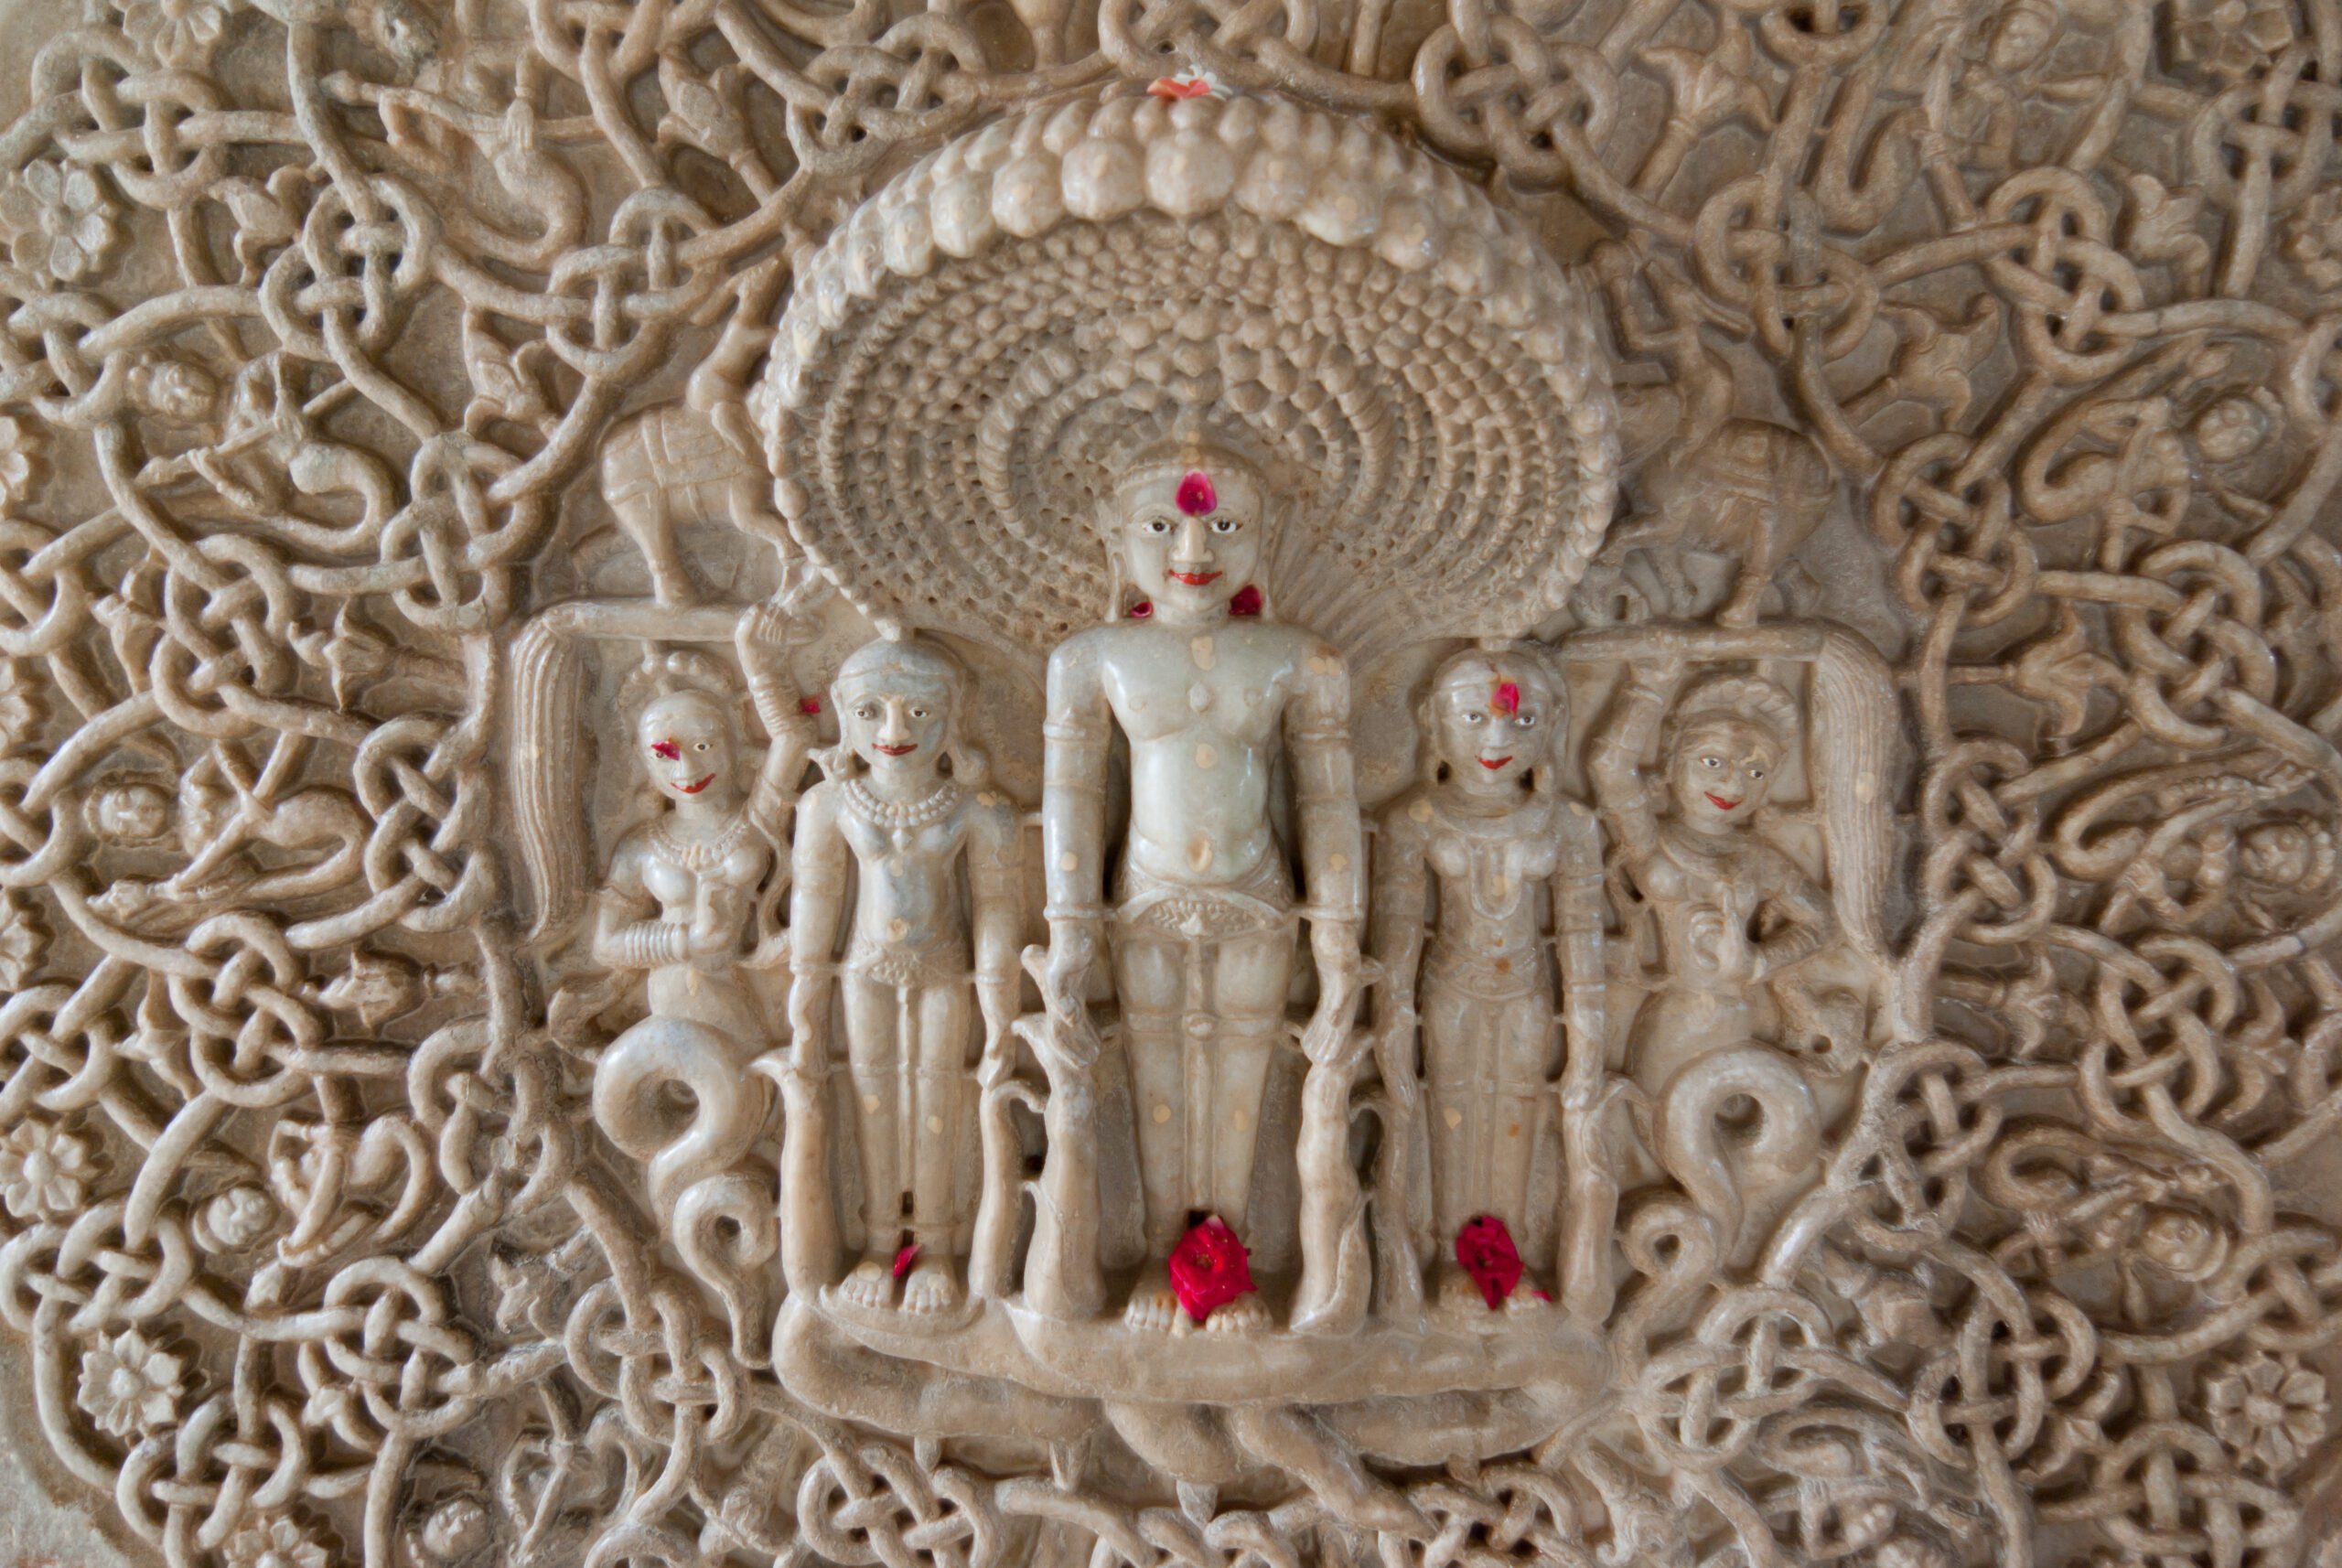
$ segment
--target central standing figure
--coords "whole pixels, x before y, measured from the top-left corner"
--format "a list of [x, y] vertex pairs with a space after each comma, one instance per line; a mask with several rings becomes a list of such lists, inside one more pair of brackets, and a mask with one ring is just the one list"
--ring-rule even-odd
[[[1106, 770], [1115, 725], [1129, 740], [1131, 823], [1114, 882], [1112, 946], [1140, 1157], [1148, 1262], [1125, 1311], [1133, 1325], [1168, 1330], [1178, 1319], [1166, 1261], [1189, 1227], [1213, 1215], [1243, 1234], [1267, 1069], [1284, 1033], [1298, 918], [1308, 918], [1320, 994], [1303, 1045], [1316, 1059], [1349, 1025], [1358, 986], [1362, 843], [1348, 736], [1349, 684], [1343, 657], [1322, 639], [1270, 618], [1256, 577], [1273, 516], [1259, 470], [1235, 455], [1192, 440], [1141, 456], [1101, 501], [1098, 518], [1120, 581], [1114, 621], [1074, 635], [1048, 660], [1044, 833], [1050, 945], [1045, 984], [1058, 1006], [1079, 1005], [1104, 925]], [[1289, 858], [1272, 824], [1271, 794], [1282, 754], [1295, 793], [1306, 904], [1298, 904]], [[1245, 1295], [1209, 1313], [1208, 1328], [1241, 1332], [1267, 1321], [1258, 1296]]]

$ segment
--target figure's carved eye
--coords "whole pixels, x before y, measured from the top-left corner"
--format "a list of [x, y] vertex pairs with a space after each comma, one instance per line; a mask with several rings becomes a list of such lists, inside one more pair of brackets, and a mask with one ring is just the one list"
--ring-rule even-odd
[[1241, 521], [1232, 517], [1217, 516], [1209, 521], [1213, 533], [1227, 535], [1238, 532], [1241, 526]]
[[1722, 765], [1721, 758], [1712, 756], [1701, 757], [1702, 764], [1706, 768], [1713, 770], [1720, 768]]
[[704, 753], [711, 749], [710, 743], [704, 741], [694, 744], [694, 751]]
[[1523, 713], [1516, 715], [1514, 720], [1515, 727], [1524, 729], [1534, 727], [1538, 721], [1537, 715], [1532, 713]]
[[1469, 725], [1477, 726], [1484, 723], [1486, 715], [1478, 711], [1468, 711], [1462, 715], [1463, 722]]
[[1170, 532], [1171, 525], [1167, 519], [1158, 518], [1148, 519], [1142, 526], [1144, 532], [1152, 536], [1162, 536]]
[[650, 750], [655, 756], [665, 760], [675, 760], [680, 758], [680, 748], [671, 740], [663, 740], [650, 744]]
[[876, 708], [870, 703], [858, 704], [854, 711], [857, 718], [866, 722], [875, 720], [879, 716]]
[[929, 712], [925, 706], [916, 706], [910, 709], [910, 716], [916, 720], [926, 720], [929, 715]]

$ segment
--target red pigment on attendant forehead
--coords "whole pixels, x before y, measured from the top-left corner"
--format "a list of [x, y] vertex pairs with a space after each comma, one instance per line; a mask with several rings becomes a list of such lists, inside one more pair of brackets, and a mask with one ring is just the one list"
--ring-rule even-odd
[[655, 755], [663, 759], [671, 761], [680, 759], [680, 746], [671, 740], [661, 740], [652, 744], [650, 749]]
[[818, 696], [808, 696], [800, 699], [799, 704], [800, 712], [807, 714], [819, 714], [822, 711], [822, 702]]
[[1518, 714], [1520, 703], [1520, 689], [1517, 682], [1509, 681], [1498, 681], [1494, 687], [1491, 704], [1497, 713], [1508, 715]]
[[1176, 493], [1176, 504], [1183, 513], [1192, 516], [1202, 515], [1214, 510], [1218, 503], [1215, 485], [1207, 473], [1198, 470], [1187, 472], [1181, 478]]

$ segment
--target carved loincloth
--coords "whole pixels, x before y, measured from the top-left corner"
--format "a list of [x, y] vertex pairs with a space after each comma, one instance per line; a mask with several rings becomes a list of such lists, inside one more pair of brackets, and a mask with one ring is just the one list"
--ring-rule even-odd
[[1224, 940], [1241, 936], [1291, 930], [1297, 920], [1291, 876], [1282, 854], [1272, 846], [1248, 875], [1237, 883], [1217, 886], [1172, 882], [1152, 875], [1125, 859], [1117, 881], [1116, 926], [1124, 938]]
[[891, 946], [857, 934], [851, 942], [840, 969], [849, 978], [887, 985], [905, 992], [929, 990], [969, 982], [972, 977], [964, 938], [952, 932], [917, 946]]
[[1435, 989], [1492, 1003], [1504, 1003], [1536, 995], [1551, 999], [1550, 981], [1541, 949], [1532, 946], [1504, 952], [1485, 953], [1466, 949], [1433, 935], [1424, 948], [1419, 989], [1427, 994]]

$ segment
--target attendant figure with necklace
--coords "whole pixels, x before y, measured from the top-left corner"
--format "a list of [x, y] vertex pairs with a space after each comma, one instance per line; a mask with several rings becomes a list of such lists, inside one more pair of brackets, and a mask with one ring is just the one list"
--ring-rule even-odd
[[1011, 803], [985, 787], [983, 756], [959, 738], [964, 684], [958, 664], [936, 646], [896, 638], [867, 644], [842, 665], [831, 693], [843, 740], [800, 808], [793, 856], [791, 1025], [801, 1058], [826, 1060], [833, 994], [841, 1004], [854, 1098], [863, 1181], [865, 1257], [839, 1287], [845, 1302], [868, 1308], [892, 1307], [898, 1277], [905, 1313], [947, 1313], [963, 1299], [955, 1262], [972, 1239], [976, 1106], [972, 1055], [980, 1012], [987, 1051], [999, 1050], [1015, 1015], [1018, 977], [1018, 816]]
[[[1572, 1197], [1561, 1240], [1564, 1292], [1606, 1291], [1609, 1204], [1574, 1212], [1606, 1193], [1606, 1163], [1571, 1112], [1572, 1077], [1557, 1078], [1565, 1025], [1571, 1061], [1590, 1067], [1598, 1091], [1602, 1047], [1602, 871], [1598, 834], [1589, 810], [1557, 789], [1552, 776], [1568, 721], [1567, 691], [1542, 649], [1520, 643], [1463, 650], [1437, 667], [1419, 714], [1425, 760], [1423, 779], [1383, 810], [1373, 865], [1371, 947], [1387, 977], [1375, 1029], [1394, 1101], [1412, 1110], [1420, 1081], [1431, 1166], [1434, 1311], [1471, 1319], [1499, 1305], [1511, 1313], [1536, 1309], [1551, 1294], [1528, 1282], [1493, 1292], [1466, 1263], [1477, 1245], [1542, 1252], [1553, 1228], [1538, 1224], [1530, 1208], [1532, 1162], [1561, 1087]], [[1414, 1062], [1413, 1018], [1421, 1013], [1421, 1069]]]
[[[805, 607], [822, 590], [813, 585], [749, 608], [740, 618], [735, 639], [755, 709], [770, 739], [762, 766], [745, 786], [741, 778], [739, 686], [715, 660], [691, 651], [653, 654], [629, 676], [622, 703], [636, 715], [631, 730], [649, 778], [668, 808], [620, 841], [597, 903], [592, 950], [596, 962], [612, 970], [645, 972], [650, 1015], [703, 1025], [722, 1037], [739, 1074], [768, 1046], [763, 1011], [751, 997], [743, 971], [770, 966], [779, 945], [774, 915], [784, 880], [770, 875], [782, 854], [789, 815], [815, 737], [812, 719], [801, 711], [784, 661], [788, 650], [809, 636]], [[763, 1104], [743, 1079], [736, 1102]]]

